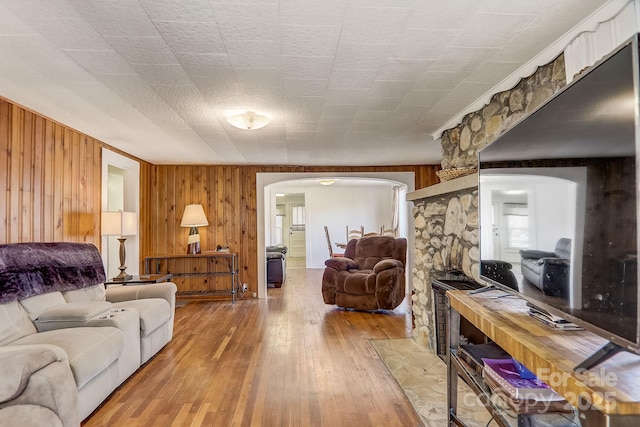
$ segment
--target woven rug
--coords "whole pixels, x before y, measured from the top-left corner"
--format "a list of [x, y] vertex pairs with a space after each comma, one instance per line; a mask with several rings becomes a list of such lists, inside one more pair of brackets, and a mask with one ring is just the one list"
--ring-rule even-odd
[[[447, 377], [446, 364], [432, 352], [418, 344], [413, 339], [386, 339], [369, 341], [389, 371], [396, 380], [415, 409], [422, 419], [425, 426], [430, 427], [440, 427], [448, 425], [447, 418]], [[466, 384], [459, 380], [458, 403], [458, 413], [469, 426], [485, 427], [491, 418], [489, 414]]]

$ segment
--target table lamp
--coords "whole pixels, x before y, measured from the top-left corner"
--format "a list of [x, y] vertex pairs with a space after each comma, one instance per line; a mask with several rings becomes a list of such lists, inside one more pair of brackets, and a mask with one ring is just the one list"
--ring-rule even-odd
[[132, 275], [126, 273], [126, 264], [125, 266], [126, 255], [125, 246], [126, 236], [135, 236], [137, 233], [137, 214], [134, 212], [112, 211], [102, 212], [101, 219], [101, 234], [104, 236], [117, 236], [120, 243], [119, 252], [120, 267], [118, 267], [120, 272], [117, 276], [113, 278], [113, 281], [124, 281], [132, 279]]
[[190, 227], [190, 230], [188, 239], [187, 254], [197, 254], [201, 253], [200, 244], [200, 238], [197, 227], [202, 226], [208, 226], [209, 224], [201, 204], [190, 204], [185, 207], [180, 226], [183, 227]]

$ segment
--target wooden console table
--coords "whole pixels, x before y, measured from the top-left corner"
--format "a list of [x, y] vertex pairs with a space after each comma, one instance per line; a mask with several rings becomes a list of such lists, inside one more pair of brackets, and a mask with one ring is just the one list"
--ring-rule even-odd
[[[446, 291], [449, 302], [448, 357], [448, 397], [450, 425], [465, 426], [464, 422], [457, 416], [457, 380], [459, 374], [483, 400], [482, 387], [478, 387], [477, 378], [470, 378], [456, 355], [458, 345], [460, 317], [464, 317], [487, 336], [563, 396], [578, 410], [582, 427], [599, 426], [622, 427], [637, 425], [640, 421], [640, 356], [623, 352], [588, 371], [574, 372], [575, 367], [606, 344], [605, 340], [588, 331], [555, 331], [531, 318], [524, 300], [513, 296], [504, 297], [505, 293], [499, 290], [475, 294], [464, 291]], [[499, 425], [510, 425], [495, 412], [487, 404], [488, 408]]]
[[[242, 290], [238, 274], [239, 269], [238, 254], [225, 252], [204, 252], [199, 254], [173, 254], [157, 255], [146, 257], [144, 261], [145, 274], [155, 273], [156, 274], [172, 274], [174, 278], [204, 278], [206, 283], [208, 277], [225, 276], [231, 277], [231, 287], [223, 289], [210, 289], [209, 285], [206, 289], [183, 289], [178, 285], [177, 296], [205, 296], [210, 294], [223, 293], [231, 294], [233, 304], [235, 302], [236, 296]], [[190, 261], [203, 261], [207, 264], [204, 269], [201, 264], [195, 267], [191, 266]]]

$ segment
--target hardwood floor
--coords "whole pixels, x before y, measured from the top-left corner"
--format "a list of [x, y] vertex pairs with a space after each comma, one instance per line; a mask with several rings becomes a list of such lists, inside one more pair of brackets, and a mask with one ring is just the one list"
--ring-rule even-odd
[[370, 344], [369, 339], [402, 338], [410, 337], [411, 313], [407, 301], [393, 312], [372, 313], [347, 311], [323, 304], [321, 293], [321, 269], [289, 269], [283, 288], [268, 288], [268, 299], [241, 299], [233, 305], [228, 301], [195, 301], [177, 309], [173, 341], [121, 386], [83, 425], [87, 427], [100, 426], [422, 426], [419, 417]]

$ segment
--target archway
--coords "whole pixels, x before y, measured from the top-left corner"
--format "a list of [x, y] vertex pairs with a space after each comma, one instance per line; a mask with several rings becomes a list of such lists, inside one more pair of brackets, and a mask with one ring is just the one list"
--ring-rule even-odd
[[[413, 191], [415, 179], [413, 172], [371, 172], [364, 173], [258, 173], [256, 178], [257, 192], [257, 202], [258, 272], [258, 297], [262, 298], [267, 296], [267, 288], [265, 274], [265, 263], [259, 261], [265, 259], [265, 245], [269, 242], [272, 231], [272, 219], [276, 204], [275, 193], [277, 188], [295, 188], [297, 192], [303, 191], [306, 199], [312, 205], [318, 202], [314, 196], [314, 192], [318, 192], [320, 187], [316, 182], [324, 179], [345, 180], [353, 184], [358, 180], [365, 190], [367, 184], [385, 185], [390, 188], [398, 184], [407, 192]], [[312, 206], [306, 213], [311, 226], [307, 238], [307, 266], [321, 268], [327, 256], [326, 241], [323, 228], [326, 219], [315, 217]], [[401, 217], [403, 225], [403, 237], [407, 237], [412, 248], [413, 236], [406, 231], [412, 214], [410, 203], [402, 196], [401, 201], [404, 208]], [[384, 223], [371, 224], [367, 226], [372, 230], [380, 228]], [[408, 256], [408, 263], [412, 263], [412, 258]], [[407, 271], [411, 270], [409, 265]]]

